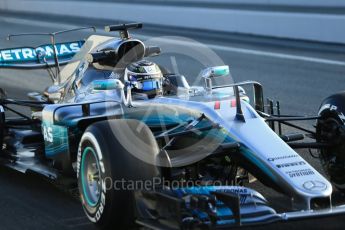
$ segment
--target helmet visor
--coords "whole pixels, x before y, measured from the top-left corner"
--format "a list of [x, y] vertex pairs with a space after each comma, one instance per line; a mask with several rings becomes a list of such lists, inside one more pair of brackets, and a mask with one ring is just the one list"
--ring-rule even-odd
[[142, 88], [140, 88], [144, 91], [148, 91], [156, 89], [160, 89], [160, 81], [158, 80], [150, 80], [142, 82]]
[[139, 75], [133, 76], [132, 74], [129, 78], [132, 83], [134, 83], [135, 87], [140, 90], [144, 91], [148, 91], [160, 89], [162, 88], [162, 78], [160, 78], [158, 77], [162, 75], [156, 74], [154, 75]]

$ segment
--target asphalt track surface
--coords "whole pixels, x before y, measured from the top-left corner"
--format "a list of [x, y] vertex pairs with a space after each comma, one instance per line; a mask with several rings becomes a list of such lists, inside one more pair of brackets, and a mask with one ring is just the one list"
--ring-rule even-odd
[[[283, 107], [283, 113], [293, 113], [311, 115], [316, 113], [321, 100], [331, 93], [345, 89], [345, 48], [341, 46], [289, 41], [280, 41], [235, 35], [213, 34], [197, 31], [184, 31], [175, 29], [159, 28], [149, 28], [137, 34], [147, 36], [177, 35], [191, 38], [215, 48], [214, 50], [223, 61], [231, 66], [232, 75], [235, 81], [254, 80], [261, 82], [265, 89], [266, 96], [280, 100]], [[40, 230], [47, 229], [58, 230], [81, 229], [90, 230], [95, 229], [87, 220], [78, 201], [66, 192], [37, 176], [31, 175], [25, 175], [0, 167], [0, 230], [14, 229]], [[25, 45], [34, 46], [47, 43], [48, 39], [38, 38], [26, 38], [9, 42], [4, 40], [7, 34], [19, 32], [48, 32], [64, 29], [69, 22], [57, 23], [0, 17], [0, 48], [17, 47]], [[10, 97], [25, 98], [27, 93], [33, 91], [43, 91], [45, 87], [49, 85], [50, 80], [44, 72], [36, 70], [30, 71], [0, 70], [0, 87], [6, 89]], [[279, 223], [267, 226], [258, 227], [254, 229], [345, 229], [345, 215], [336, 217], [314, 220], [296, 221], [288, 223]], [[184, 56], [176, 55], [176, 61], [171, 59], [167, 60], [162, 59], [161, 63], [184, 74], [189, 79], [199, 71], [201, 66]], [[261, 192], [267, 194], [268, 198], [277, 209], [288, 206], [289, 200], [256, 183], [255, 187]], [[75, 33], [77, 34], [63, 36], [65, 40], [75, 40], [85, 37], [87, 33]], [[302, 156], [308, 160], [315, 167], [320, 170], [320, 165], [305, 152], [301, 152]], [[342, 200], [342, 196], [337, 194], [337, 199]], [[312, 124], [303, 123], [308, 127]], [[234, 49], [227, 49], [223, 47], [231, 47]], [[297, 57], [310, 57], [306, 59]], [[317, 58], [316, 62], [313, 58]]]
[[[160, 5], [168, 7], [171, 6], [195, 7], [216, 8], [236, 10], [264, 11], [287, 12], [315, 13], [324, 14], [343, 14], [345, 10], [344, 7], [320, 7], [314, 6], [314, 7], [298, 5], [296, 6], [289, 6], [285, 5], [281, 6], [278, 4], [257, 4], [253, 3], [249, 4], [245, 2], [243, 4], [239, 3], [230, 2], [222, 1], [216, 1], [212, 2], [204, 1], [205, 2], [199, 1], [200, 2], [184, 0], [186, 1], [167, 0], [163, 1], [157, 0], [99, 0], [99, 2], [107, 2], [118, 3], [135, 4], [156, 5]], [[94, 1], [92, 0], [76, 0], [79, 1]], [[60, 0], [65, 1], [67, 0]]]

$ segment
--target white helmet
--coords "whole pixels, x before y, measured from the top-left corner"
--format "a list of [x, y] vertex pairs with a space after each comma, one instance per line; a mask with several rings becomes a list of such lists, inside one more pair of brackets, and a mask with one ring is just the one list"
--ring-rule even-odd
[[133, 93], [142, 93], [147, 94], [148, 98], [152, 98], [156, 96], [159, 96], [163, 94], [163, 75], [158, 65], [152, 62], [146, 60], [142, 60], [131, 64], [125, 69], [124, 80], [126, 85], [131, 85]]

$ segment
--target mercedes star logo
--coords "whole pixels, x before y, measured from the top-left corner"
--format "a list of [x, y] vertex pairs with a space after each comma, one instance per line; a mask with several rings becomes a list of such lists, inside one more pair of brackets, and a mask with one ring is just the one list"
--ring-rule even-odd
[[313, 191], [322, 191], [326, 190], [327, 186], [325, 183], [318, 181], [308, 181], [304, 183], [303, 186], [306, 190]]

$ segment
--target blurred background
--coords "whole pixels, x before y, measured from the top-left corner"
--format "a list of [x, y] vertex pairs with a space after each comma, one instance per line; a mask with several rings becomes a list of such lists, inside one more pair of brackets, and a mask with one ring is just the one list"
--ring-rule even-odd
[[[333, 93], [345, 90], [345, 0], [154, 0], [0, 0], [0, 49], [15, 47], [33, 47], [49, 43], [48, 37], [25, 37], [6, 42], [7, 34], [34, 32], [51, 32], [83, 26], [97, 26], [99, 35], [107, 35], [102, 29], [104, 25], [128, 22], [144, 22], [144, 29], [132, 32], [136, 37], [145, 41], [162, 36], [178, 36], [194, 40], [203, 44], [215, 52], [222, 62], [229, 65], [234, 81], [255, 80], [260, 82], [264, 85], [265, 96], [281, 102], [282, 114], [313, 115], [317, 113], [322, 99]], [[74, 229], [83, 229], [94, 230], [82, 212], [79, 202], [66, 195], [64, 191], [57, 190], [48, 183], [34, 177], [27, 177], [0, 167], [1, 200], [0, 221], [0, 229], [51, 229], [55, 230]], [[10, 97], [25, 98], [28, 92], [44, 90], [51, 82], [46, 73], [38, 70], [30, 71], [0, 69], [0, 87], [5, 89]], [[345, 219], [341, 216], [314, 221], [307, 221], [279, 224], [257, 229], [299, 229], [309, 227], [313, 229], [344, 229]], [[200, 71], [201, 66], [185, 57], [168, 59], [163, 64], [184, 74], [189, 80]], [[270, 190], [264, 190], [269, 194], [268, 199], [279, 208], [288, 205], [288, 201]], [[60, 40], [73, 41], [85, 38], [91, 34], [86, 31], [60, 36]], [[322, 170], [317, 160], [311, 158], [305, 150], [300, 154], [321, 172]], [[302, 123], [310, 128], [314, 124]], [[259, 185], [259, 192], [264, 189]]]
[[337, 43], [345, 43], [344, 17], [345, 9], [345, 2], [341, 0], [226, 0], [96, 0], [1, 0], [0, 9], [4, 11], [23, 13], [37, 13], [36, 19], [44, 19], [43, 15], [82, 18], [85, 22], [92, 23], [92, 20], [133, 21], [140, 21], [151, 25], [172, 26], [182, 28], [207, 30], [284, 38]]

